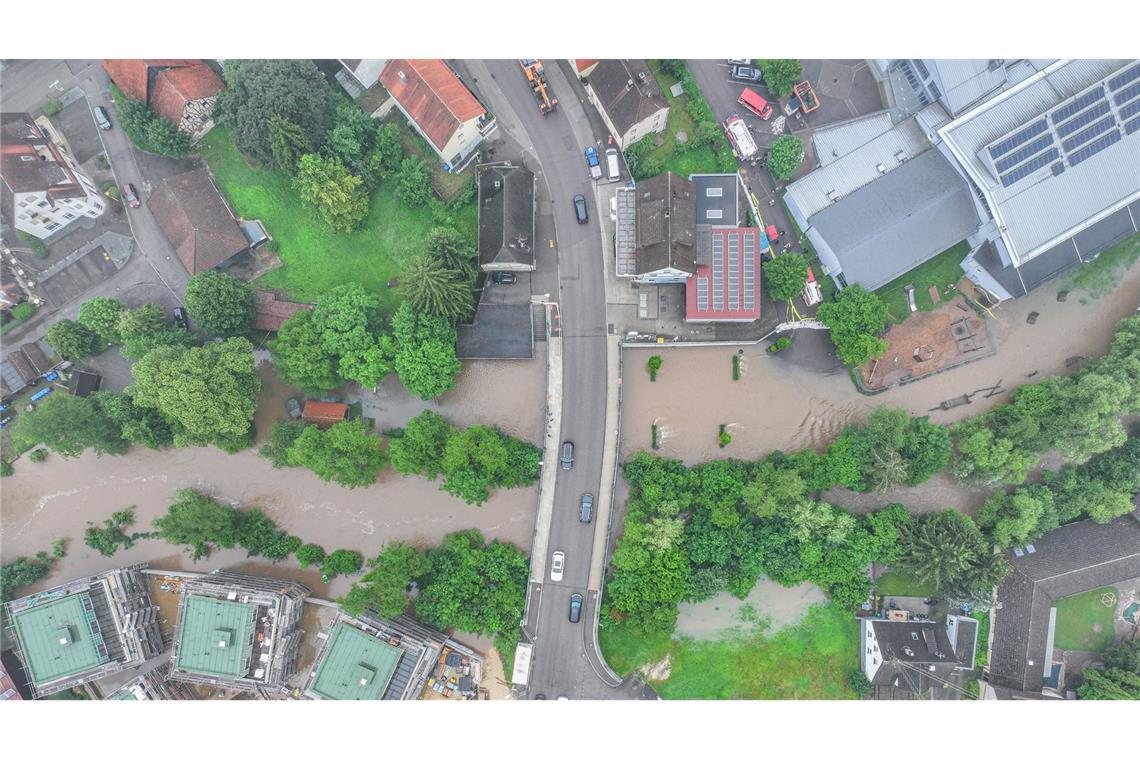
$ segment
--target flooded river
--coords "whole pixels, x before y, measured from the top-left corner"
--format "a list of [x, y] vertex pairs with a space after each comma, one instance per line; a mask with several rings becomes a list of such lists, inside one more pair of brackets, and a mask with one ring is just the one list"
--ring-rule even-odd
[[[223, 551], [196, 564], [159, 541], [144, 541], [107, 559], [84, 546], [82, 536], [88, 521], [102, 522], [114, 511], [136, 505], [135, 531], [148, 531], [153, 518], [164, 513], [176, 490], [193, 486], [226, 503], [263, 509], [284, 530], [329, 549], [347, 548], [371, 557], [387, 540], [400, 539], [422, 546], [434, 545], [446, 532], [477, 527], [488, 538], [505, 539], [528, 551], [533, 533], [536, 487], [497, 492], [481, 507], [470, 506], [438, 489], [438, 483], [400, 476], [388, 468], [373, 487], [352, 490], [322, 482], [309, 471], [298, 468], [276, 470], [253, 449], [230, 455], [212, 447], [156, 451], [137, 447], [124, 457], [97, 457], [89, 452], [70, 461], [53, 454], [41, 465], [21, 458], [13, 476], [0, 481], [0, 556], [5, 561], [49, 547], [55, 538], [68, 538], [68, 553], [45, 585], [134, 562], [151, 561], [156, 567], [204, 571], [234, 565], [255, 573], [264, 563], [247, 561], [244, 550]], [[456, 388], [430, 405], [411, 397], [397, 384], [384, 386], [380, 394], [365, 400], [365, 416], [378, 416], [377, 429], [401, 424], [429, 405], [459, 425], [499, 423], [505, 430], [536, 443], [540, 443], [545, 389], [544, 368], [540, 360], [514, 363], [466, 362]], [[278, 380], [268, 362], [259, 367], [264, 386], [256, 420], [262, 436], [274, 420], [285, 415], [284, 399], [294, 392]], [[319, 597], [340, 594], [348, 585], [347, 579], [337, 579], [325, 590], [317, 573], [302, 571], [291, 561], [278, 566], [273, 574], [293, 576], [311, 586]]]

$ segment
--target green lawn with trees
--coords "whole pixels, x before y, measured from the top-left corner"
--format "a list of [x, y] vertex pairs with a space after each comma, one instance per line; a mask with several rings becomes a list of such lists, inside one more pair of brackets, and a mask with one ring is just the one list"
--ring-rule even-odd
[[879, 576], [874, 582], [874, 586], [880, 595], [928, 597], [934, 592], [934, 587], [929, 583], [921, 581], [912, 575], [903, 571], [891, 570]]
[[[1114, 620], [1116, 603], [1119, 599], [1120, 592], [1115, 587], [1103, 587], [1076, 595], [1054, 600], [1053, 606], [1057, 609], [1056, 618], [1055, 646], [1061, 649], [1077, 651], [1104, 652], [1115, 640]], [[1110, 604], [1105, 605], [1105, 599], [1111, 599]]]
[[957, 284], [965, 275], [959, 263], [969, 253], [970, 247], [966, 241], [962, 241], [874, 291], [887, 306], [888, 316], [891, 322], [901, 322], [911, 314], [904, 287], [912, 284], [915, 288], [915, 302], [919, 311], [929, 311], [937, 307], [929, 293], [930, 285], [937, 288], [943, 303], [957, 295], [957, 291], [949, 286]]

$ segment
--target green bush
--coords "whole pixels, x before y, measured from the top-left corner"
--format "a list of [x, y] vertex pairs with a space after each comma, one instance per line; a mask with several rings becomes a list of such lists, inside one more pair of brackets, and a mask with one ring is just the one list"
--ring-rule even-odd
[[722, 423], [719, 427], [718, 444], [720, 448], [724, 448], [732, 442], [732, 436], [726, 430], [726, 425]]
[[48, 453], [47, 449], [43, 448], [38, 448], [29, 453], [29, 457], [30, 461], [38, 463], [44, 462], [47, 459]]
[[61, 101], [57, 99], [51, 99], [44, 105], [43, 110], [44, 116], [51, 117], [57, 115], [63, 108]]
[[848, 685], [857, 695], [862, 696], [870, 693], [874, 688], [861, 669], [855, 668], [851, 673], [848, 679]]
[[652, 355], [647, 362], [647, 367], [650, 374], [650, 378], [651, 382], [655, 382], [657, 374], [662, 365], [663, 361], [662, 357], [658, 355]]
[[100, 153], [95, 157], [95, 161], [99, 168], [105, 170], [110, 170], [110, 164], [105, 154]]
[[767, 163], [768, 169], [777, 180], [784, 181], [790, 180], [804, 158], [804, 150], [802, 142], [796, 137], [789, 135], [782, 135], [772, 142], [769, 148]]
[[785, 336], [781, 336], [771, 345], [766, 349], [771, 353], [776, 353], [791, 346], [791, 339]]
[[103, 183], [101, 190], [104, 195], [109, 198], [116, 201], [121, 201], [121, 191], [114, 182], [109, 180]]
[[0, 460], [0, 477], [7, 477], [13, 475], [14, 471], [13, 465], [7, 460]]
[[171, 157], [180, 157], [190, 153], [192, 146], [189, 136], [181, 132], [172, 124], [161, 117], [146, 104], [126, 98], [116, 85], [111, 84], [110, 89], [120, 124], [134, 145], [141, 150], [148, 152]]
[[734, 381], [738, 381], [740, 377], [740, 359], [739, 355], [734, 354], [731, 361], [732, 367], [732, 378]]
[[42, 240], [30, 234], [17, 230], [17, 237], [30, 248], [36, 257], [41, 258], [45, 258], [50, 254]]

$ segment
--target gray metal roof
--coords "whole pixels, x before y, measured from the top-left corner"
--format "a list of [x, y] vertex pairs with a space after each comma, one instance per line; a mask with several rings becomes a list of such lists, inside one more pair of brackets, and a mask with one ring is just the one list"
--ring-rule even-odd
[[931, 146], [923, 130], [914, 118], [910, 118], [833, 162], [814, 171], [788, 186], [787, 194], [790, 202], [795, 202], [805, 217], [812, 217], [839, 199], [880, 178], [884, 173], [889, 174]]
[[1002, 136], [1047, 113], [1067, 99], [1135, 62], [1128, 59], [1059, 61], [940, 128], [938, 132], [975, 183], [981, 188], [999, 225], [1006, 246], [1019, 264], [1049, 249], [1090, 222], [1098, 220], [1140, 196], [1140, 131], [1127, 135], [1114, 144], [1056, 176], [1044, 170], [1004, 188], [982, 155], [983, 148]]
[[497, 265], [520, 265], [534, 269], [535, 264], [534, 244], [535, 228], [535, 176], [526, 168], [504, 164], [478, 167], [478, 244], [480, 266], [493, 268]]
[[832, 126], [819, 129], [812, 136], [816, 156], [822, 166], [827, 166], [888, 131], [892, 128], [892, 120], [889, 111], [880, 111]]
[[943, 101], [952, 113], [958, 113], [984, 96], [998, 90], [1006, 84], [1007, 78], [1006, 68], [1002, 63], [988, 59], [936, 59], [927, 61], [942, 91]]
[[967, 184], [938, 151], [927, 151], [813, 216], [811, 222], [815, 232], [825, 240], [839, 262], [848, 284], [859, 283], [869, 290], [873, 290], [959, 242], [977, 229], [978, 221]]
[[695, 191], [696, 221], [697, 225], [708, 225], [716, 227], [740, 227], [742, 222], [741, 209], [742, 204], [739, 194], [740, 181], [737, 174], [703, 174], [690, 176]]

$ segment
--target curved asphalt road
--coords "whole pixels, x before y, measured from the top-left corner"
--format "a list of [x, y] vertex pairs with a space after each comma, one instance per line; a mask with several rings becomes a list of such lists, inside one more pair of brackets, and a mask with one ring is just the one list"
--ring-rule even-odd
[[[587, 587], [595, 533], [595, 524], [583, 525], [578, 521], [578, 507], [582, 493], [599, 494], [607, 392], [606, 313], [601, 223], [603, 218], [583, 156], [585, 146], [598, 143], [579, 101], [555, 62], [546, 64], [547, 76], [560, 103], [559, 111], [543, 118], [515, 60], [488, 60], [471, 63], [473, 69], [481, 66], [494, 78], [495, 88], [512, 108], [538, 161], [551, 199], [557, 240], [559, 289], [551, 298], [559, 302], [563, 365], [561, 439], [575, 442], [575, 461], [572, 471], [558, 470], [554, 494], [554, 508], [549, 532], [548, 553], [561, 550], [567, 556], [563, 579], [556, 583], [549, 579], [549, 562], [538, 603], [540, 607], [528, 691], [529, 696], [585, 698], [615, 698], [623, 695], [603, 681], [587, 658], [587, 642], [592, 639], [593, 609], [588, 603], [578, 624], [568, 622], [570, 598], [575, 592], [590, 600]], [[586, 196], [590, 219], [586, 225], [577, 224], [571, 202], [578, 192]], [[479, 75], [485, 90], [492, 85]], [[559, 467], [557, 460], [543, 466]]]

